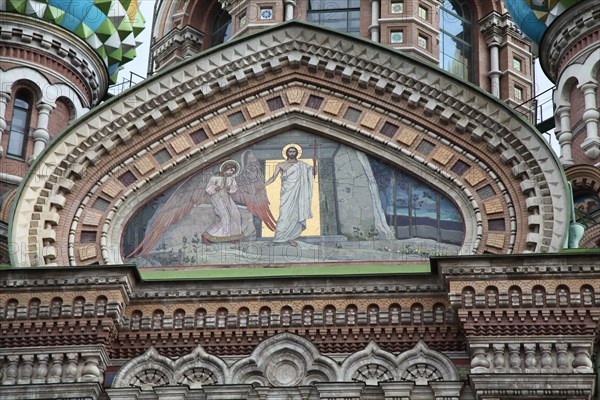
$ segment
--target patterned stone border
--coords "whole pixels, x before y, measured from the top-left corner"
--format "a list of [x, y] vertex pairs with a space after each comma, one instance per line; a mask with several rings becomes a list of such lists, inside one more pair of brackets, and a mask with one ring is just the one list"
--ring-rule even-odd
[[567, 198], [563, 175], [556, 159], [542, 138], [511, 111], [476, 89], [458, 82], [445, 74], [394, 52], [366, 42], [336, 34], [294, 21], [252, 35], [165, 72], [147, 81], [135, 90], [97, 110], [59, 138], [36, 164], [35, 170], [19, 197], [13, 218], [18, 223], [11, 225], [11, 242], [26, 244], [26, 250], [13, 255], [13, 264], [22, 266], [52, 264], [56, 258], [55, 236], [51, 233], [60, 220], [59, 212], [65, 205], [65, 198], [77, 180], [84, 177], [87, 169], [95, 164], [118, 143], [130, 141], [132, 135], [142, 134], [152, 126], [218, 91], [264, 76], [267, 71], [279, 71], [285, 66], [304, 65], [315, 71], [319, 70], [384, 94], [388, 92], [395, 101], [404, 100], [414, 107], [423, 107], [425, 115], [434, 115], [454, 126], [456, 131], [468, 134], [472, 141], [486, 144], [491, 153], [497, 153], [503, 163], [512, 167], [513, 175], [520, 185], [530, 213], [528, 241], [535, 252], [556, 251], [561, 248], [568, 219]]

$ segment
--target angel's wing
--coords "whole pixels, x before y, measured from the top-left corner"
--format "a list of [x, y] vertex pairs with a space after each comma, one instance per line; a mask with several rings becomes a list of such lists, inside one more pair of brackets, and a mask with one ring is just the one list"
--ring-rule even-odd
[[233, 199], [245, 204], [252, 213], [261, 219], [270, 230], [274, 232], [276, 222], [269, 207], [269, 201], [267, 197], [266, 189], [264, 188], [265, 178], [264, 172], [259, 161], [251, 150], [247, 150], [242, 155], [242, 170], [240, 174], [236, 179], [238, 184], [238, 191], [232, 194]]
[[205, 172], [193, 175], [182, 182], [158, 211], [154, 218], [150, 220], [149, 225], [146, 230], [147, 234], [140, 243], [127, 257], [131, 257], [135, 255], [142, 256], [150, 252], [170, 226], [188, 215], [193, 207], [197, 204], [210, 203], [210, 196], [206, 193], [205, 188], [211, 175], [210, 170]]

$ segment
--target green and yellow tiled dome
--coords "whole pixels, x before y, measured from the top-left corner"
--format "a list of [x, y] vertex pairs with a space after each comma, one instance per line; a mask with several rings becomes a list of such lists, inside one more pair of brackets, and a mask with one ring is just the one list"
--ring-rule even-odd
[[526, 35], [536, 43], [540, 43], [547, 28], [554, 20], [557, 17], [569, 8], [584, 0], [505, 0], [505, 3], [513, 19], [517, 25], [523, 32]]
[[138, 0], [6, 0], [0, 2], [0, 11], [11, 12], [38, 18], [65, 28], [74, 33], [89, 44], [100, 56], [103, 60], [113, 83], [117, 81], [117, 76], [120, 66], [132, 60], [136, 55], [136, 48], [140, 43], [135, 39], [145, 27], [145, 21], [139, 10]]

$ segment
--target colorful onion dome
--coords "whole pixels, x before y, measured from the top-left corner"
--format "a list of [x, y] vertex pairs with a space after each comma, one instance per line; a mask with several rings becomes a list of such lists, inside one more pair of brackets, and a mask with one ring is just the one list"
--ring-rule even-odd
[[522, 32], [535, 42], [539, 44], [548, 26], [562, 13], [574, 5], [585, 0], [505, 0], [505, 3], [513, 19]]
[[0, 2], [0, 11], [16, 13], [40, 19], [55, 24], [71, 31], [90, 45], [99, 55], [103, 59], [112, 82], [116, 83], [119, 67], [136, 57], [136, 48], [141, 42], [135, 40], [145, 27], [145, 20], [139, 10], [138, 0], [5, 0]]

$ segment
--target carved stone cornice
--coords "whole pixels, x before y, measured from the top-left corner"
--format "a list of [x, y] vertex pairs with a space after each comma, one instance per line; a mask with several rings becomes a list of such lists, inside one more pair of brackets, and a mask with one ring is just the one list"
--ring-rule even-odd
[[159, 40], [152, 46], [151, 51], [153, 61], [157, 63], [157, 68], [163, 68], [176, 62], [199, 53], [201, 51], [205, 34], [201, 32], [189, 25], [187, 25], [181, 29], [177, 27]]
[[518, 399], [526, 397], [541, 399], [570, 398], [568, 399], [588, 400], [592, 399], [595, 376], [592, 374], [587, 375], [573, 374], [550, 374], [537, 376], [533, 375], [526, 376], [514, 374], [508, 374], [501, 376], [494, 374], [488, 375], [471, 375], [470, 380], [475, 393], [476, 399], [481, 400], [504, 399]]
[[506, 42], [506, 35], [512, 35], [517, 37], [521, 40], [526, 40], [508, 13], [502, 15], [496, 11], [491, 12], [479, 20], [479, 27], [489, 47], [492, 44], [500, 45]]
[[[600, 3], [592, 1], [584, 1], [573, 5], [552, 22], [545, 33], [540, 46], [540, 61], [545, 73], [553, 82], [557, 81], [561, 70], [565, 67], [564, 63], [564, 59], [567, 54], [579, 40], [599, 29], [600, 21]], [[597, 45], [597, 38], [586, 45]]]
[[[162, 355], [153, 347], [140, 356], [132, 359], [117, 372], [112, 385], [113, 389], [139, 387], [146, 390], [159, 386], [185, 384], [191, 388], [236, 384], [241, 385], [255, 383], [265, 387], [296, 387], [317, 384], [317, 390], [358, 390], [358, 398], [364, 384], [374, 385], [380, 382], [411, 382], [419, 386], [442, 381], [447, 384], [439, 387], [439, 391], [446, 391], [457, 397], [463, 384], [448, 385], [459, 381], [458, 371], [450, 359], [441, 353], [430, 349], [424, 342], [420, 341], [410, 349], [399, 354], [394, 354], [381, 349], [372, 341], [363, 349], [353, 353], [338, 361], [324, 355], [309, 341], [297, 335], [282, 333], [261, 342], [247, 357], [238, 357], [235, 363], [227, 363], [222, 359], [205, 351], [200, 345], [190, 353], [173, 360]], [[326, 385], [333, 382], [339, 383], [336, 387]], [[327, 397], [340, 397], [336, 395]]]
[[81, 383], [97, 383], [102, 384], [104, 380], [104, 373], [109, 361], [108, 355], [103, 347], [81, 345], [76, 348], [69, 346], [54, 346], [50, 348], [38, 347], [0, 348], [0, 396], [3, 386], [20, 385], [31, 385]]
[[[11, 46], [17, 43], [22, 47], [28, 47], [37, 52], [46, 54], [51, 57], [60, 60], [63, 65], [70, 67], [71, 71], [78, 76], [80, 80], [86, 84], [88, 93], [81, 93], [80, 89], [71, 84], [76, 92], [80, 93], [82, 104], [88, 107], [96, 105], [103, 99], [108, 87], [109, 79], [107, 70], [103, 62], [95, 51], [80, 38], [62, 28], [38, 19], [10, 13], [0, 12], [2, 23], [0, 27], [0, 44], [6, 40]], [[61, 79], [66, 83], [66, 79]]]

